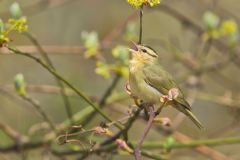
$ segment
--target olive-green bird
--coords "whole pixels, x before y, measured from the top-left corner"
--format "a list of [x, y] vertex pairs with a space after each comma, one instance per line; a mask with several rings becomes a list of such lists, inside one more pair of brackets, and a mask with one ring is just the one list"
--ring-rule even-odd
[[130, 71], [129, 78], [129, 83], [131, 90], [131, 94], [135, 97], [142, 100], [147, 103], [160, 106], [161, 102], [160, 98], [164, 95], [168, 95], [169, 91], [174, 88], [178, 89], [178, 96], [174, 99], [168, 103], [178, 110], [183, 113], [191, 119], [199, 128], [203, 128], [201, 122], [195, 117], [191, 111], [191, 108], [189, 104], [185, 99], [183, 93], [179, 87], [173, 79], [173, 77], [166, 71], [163, 68], [158, 61], [158, 54], [151, 48], [147, 46], [140, 45], [136, 45], [137, 50], [129, 49], [132, 54], [132, 59], [130, 60], [129, 71]]

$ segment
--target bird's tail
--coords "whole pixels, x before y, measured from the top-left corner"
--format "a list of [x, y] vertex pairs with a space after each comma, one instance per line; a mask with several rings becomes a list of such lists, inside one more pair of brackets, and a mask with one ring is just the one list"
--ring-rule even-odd
[[182, 105], [173, 106], [175, 107], [175, 108], [179, 110], [179, 111], [183, 113], [190, 118], [199, 129], [204, 129], [203, 125], [201, 123], [191, 111], [187, 108]]

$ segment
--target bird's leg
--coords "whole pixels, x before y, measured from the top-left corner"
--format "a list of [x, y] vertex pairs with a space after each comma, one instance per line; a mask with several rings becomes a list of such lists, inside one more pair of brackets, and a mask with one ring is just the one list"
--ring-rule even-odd
[[141, 158], [141, 152], [140, 150], [145, 138], [150, 130], [152, 126], [155, 116], [154, 108], [152, 104], [151, 106], [146, 106], [149, 107], [149, 117], [148, 121], [147, 126], [144, 131], [141, 137], [141, 138], [137, 144], [137, 145], [134, 152], [135, 158], [135, 160], [140, 160]]
[[[168, 95], [164, 95], [160, 97], [160, 102], [162, 102], [161, 106], [159, 107], [155, 113], [155, 116], [159, 115], [165, 105], [167, 105], [168, 102], [174, 100], [172, 99], [176, 99], [178, 97], [179, 93], [178, 89], [177, 88], [173, 88], [169, 90]], [[163, 124], [164, 125], [169, 126], [171, 124], [171, 120], [169, 118], [165, 117], [166, 118], [156, 118], [155, 117], [154, 122]]]
[[155, 113], [156, 116], [159, 115], [165, 105], [167, 104], [168, 100], [169, 99], [165, 99], [162, 103], [160, 107], [159, 107]]
[[165, 105], [167, 105], [168, 102], [173, 100], [177, 98], [179, 94], [179, 90], [177, 88], [173, 88], [168, 91], [168, 95], [164, 95], [160, 97], [160, 102], [162, 102], [162, 103], [161, 105], [155, 113], [156, 115], [160, 114], [161, 111]]

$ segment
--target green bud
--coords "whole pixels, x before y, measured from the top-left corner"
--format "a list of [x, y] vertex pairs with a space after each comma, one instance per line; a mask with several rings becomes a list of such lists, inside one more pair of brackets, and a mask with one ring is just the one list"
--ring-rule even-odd
[[96, 63], [96, 67], [95, 72], [96, 74], [100, 75], [106, 79], [110, 78], [110, 70], [108, 64], [107, 64], [103, 62], [99, 61]]
[[220, 21], [219, 17], [213, 13], [209, 11], [208, 11], [204, 13], [203, 18], [203, 23], [206, 30], [211, 30], [216, 29]]
[[114, 48], [113, 47], [112, 54], [114, 57], [119, 59], [122, 63], [127, 65], [128, 64], [129, 54], [125, 46], [118, 45], [120, 46], [118, 46]]
[[4, 24], [1, 18], [0, 21], [0, 34], [3, 33], [4, 29]]
[[20, 73], [16, 75], [15, 78], [15, 88], [17, 92], [20, 96], [26, 96], [26, 89], [24, 77], [21, 73]]
[[168, 152], [170, 151], [172, 147], [175, 143], [176, 142], [174, 137], [170, 136], [166, 139], [166, 140], [163, 145], [164, 145], [164, 149]]
[[86, 49], [85, 55], [87, 59], [88, 58], [95, 56], [97, 53], [97, 51], [99, 47], [99, 41], [97, 32], [94, 31], [92, 32], [83, 31], [81, 34], [81, 37], [84, 42], [84, 46]]
[[91, 32], [89, 32], [83, 31], [81, 35], [81, 36], [84, 41], [84, 43], [85, 47], [89, 49], [90, 48], [97, 48], [99, 46], [99, 42], [98, 35], [95, 31]]
[[18, 19], [21, 17], [22, 17], [22, 11], [20, 7], [19, 3], [15, 2], [10, 6], [10, 13], [13, 18]]

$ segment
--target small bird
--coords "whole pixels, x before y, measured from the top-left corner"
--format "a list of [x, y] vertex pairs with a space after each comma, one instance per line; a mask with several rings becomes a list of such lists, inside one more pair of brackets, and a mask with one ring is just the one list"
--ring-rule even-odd
[[132, 95], [146, 103], [153, 105], [161, 105], [161, 97], [168, 94], [170, 90], [174, 88], [178, 90], [178, 96], [174, 99], [167, 104], [169, 104], [187, 116], [201, 129], [203, 127], [200, 121], [195, 117], [191, 111], [191, 108], [189, 104], [185, 99], [183, 93], [170, 74], [166, 71], [163, 68], [158, 61], [158, 55], [155, 50], [148, 46], [142, 45], [136, 45], [137, 50], [129, 49], [132, 55], [129, 66], [129, 83]]

